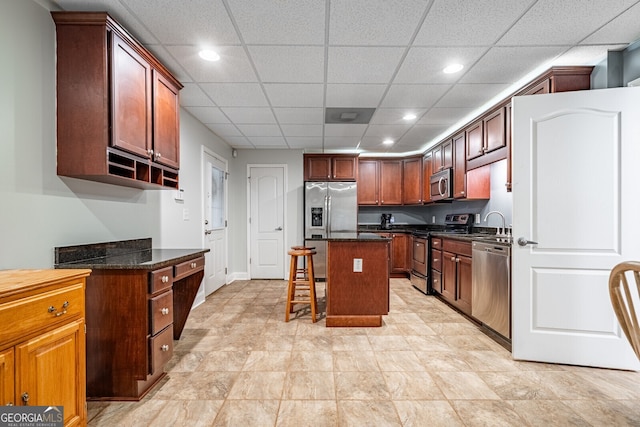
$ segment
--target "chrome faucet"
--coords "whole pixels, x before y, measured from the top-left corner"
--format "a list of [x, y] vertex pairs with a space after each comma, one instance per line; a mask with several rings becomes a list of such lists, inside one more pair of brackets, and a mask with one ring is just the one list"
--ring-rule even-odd
[[485, 223], [486, 222], [488, 217], [492, 214], [499, 214], [502, 220], [502, 227], [499, 227], [497, 230], [496, 236], [501, 237], [505, 237], [506, 235], [505, 222], [505, 218], [503, 214], [499, 211], [495, 210], [497, 211], [491, 211], [487, 213], [484, 219]]

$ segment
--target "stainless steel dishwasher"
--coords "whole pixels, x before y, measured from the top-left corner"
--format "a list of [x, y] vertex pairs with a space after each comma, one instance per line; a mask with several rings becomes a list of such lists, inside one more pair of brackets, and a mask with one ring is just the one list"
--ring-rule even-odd
[[486, 242], [473, 242], [472, 249], [472, 316], [505, 337], [511, 340], [511, 294], [510, 271], [510, 246]]

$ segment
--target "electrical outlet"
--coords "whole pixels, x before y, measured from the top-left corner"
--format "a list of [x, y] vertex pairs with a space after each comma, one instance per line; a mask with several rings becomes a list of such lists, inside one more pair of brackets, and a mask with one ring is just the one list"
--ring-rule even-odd
[[354, 258], [353, 261], [353, 272], [362, 272], [363, 270], [363, 260], [360, 258]]
[[475, 214], [475, 224], [480, 224], [480, 214]]
[[189, 210], [186, 208], [184, 208], [183, 211], [183, 221], [188, 221], [190, 219], [189, 214]]
[[436, 222], [436, 216], [432, 216], [432, 223], [435, 224]]

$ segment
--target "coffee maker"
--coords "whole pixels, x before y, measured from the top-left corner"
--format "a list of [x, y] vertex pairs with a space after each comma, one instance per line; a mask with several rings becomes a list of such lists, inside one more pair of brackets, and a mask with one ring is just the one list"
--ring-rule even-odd
[[393, 220], [393, 215], [391, 214], [381, 214], [381, 221], [380, 228], [386, 230], [388, 230], [392, 228]]

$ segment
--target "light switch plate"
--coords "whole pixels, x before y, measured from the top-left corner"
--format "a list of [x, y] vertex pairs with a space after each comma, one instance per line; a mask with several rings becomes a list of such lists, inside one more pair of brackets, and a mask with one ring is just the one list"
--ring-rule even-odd
[[188, 221], [190, 219], [189, 216], [189, 210], [186, 208], [184, 208], [183, 211], [183, 221]]
[[353, 272], [362, 272], [363, 266], [363, 260], [359, 258], [354, 258], [353, 261]]

